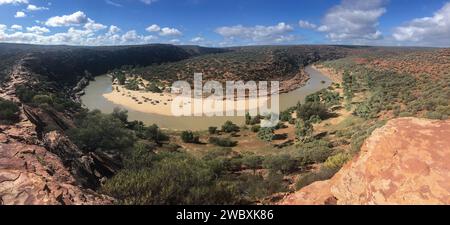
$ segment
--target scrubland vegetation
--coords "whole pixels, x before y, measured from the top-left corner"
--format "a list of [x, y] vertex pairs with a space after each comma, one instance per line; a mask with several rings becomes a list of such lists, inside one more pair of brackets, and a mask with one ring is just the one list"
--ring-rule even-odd
[[[90, 71], [94, 74], [114, 69], [115, 80], [131, 89], [140, 88], [139, 80], [127, 80], [126, 74], [132, 71], [133, 75], [141, 76], [152, 82], [146, 88], [150, 91], [158, 93], [161, 80], [191, 79], [193, 72], [204, 72], [207, 80], [227, 73], [226, 79], [260, 80], [290, 77], [306, 65], [314, 62], [342, 58], [337, 60], [322, 62], [322, 65], [342, 75], [343, 82], [308, 96], [302, 103], [280, 113], [281, 124], [273, 128], [263, 128], [260, 124], [264, 117], [247, 115], [245, 124], [234, 124], [229, 121], [218, 127], [212, 127], [202, 132], [162, 130], [156, 125], [146, 125], [138, 121], [129, 121], [127, 112], [119, 109], [110, 114], [86, 110], [69, 98], [65, 92], [56, 90], [67, 90], [80, 78], [75, 76], [67, 80], [61, 75], [70, 68], [55, 66], [57, 59], [64, 62], [75, 57], [79, 63], [62, 63], [66, 65], [79, 65], [85, 56], [89, 59], [99, 54], [108, 54], [102, 51], [94, 54], [88, 49], [72, 49], [74, 55], [67, 54], [59, 55], [58, 51], [52, 51], [49, 61], [36, 71], [45, 75], [40, 76], [39, 85], [32, 86], [22, 85], [17, 87], [16, 94], [24, 105], [46, 111], [56, 111], [72, 119], [74, 124], [62, 131], [84, 152], [103, 152], [117, 160], [121, 166], [121, 170], [98, 187], [99, 191], [115, 198], [118, 204], [240, 204], [271, 203], [278, 193], [295, 191], [316, 181], [329, 179], [348, 161], [358, 153], [364, 141], [375, 129], [384, 125], [387, 120], [397, 117], [414, 116], [436, 119], [447, 119], [450, 115], [450, 75], [439, 60], [446, 55], [445, 51], [417, 50], [400, 53], [377, 51], [344, 58], [350, 50], [344, 47], [310, 46], [271, 47], [267, 46], [221, 50], [222, 54], [212, 54], [189, 58], [194, 55], [201, 55], [198, 49], [182, 48], [172, 48], [157, 64], [147, 67], [140, 67], [138, 62], [129, 62], [131, 66], [119, 68], [125, 64], [117, 62], [114, 66], [101, 65], [99, 71]], [[0, 99], [0, 124], [17, 123], [19, 108], [17, 104]], [[431, 55], [424, 63], [426, 69], [410, 68], [421, 54]], [[146, 61], [141, 66], [150, 65], [159, 55], [155, 53], [150, 61]], [[439, 69], [434, 68], [432, 60], [436, 60]], [[80, 75], [85, 69], [72, 72]], [[74, 52], [82, 53], [78, 59]], [[202, 53], [218, 53], [203, 50]], [[115, 59], [115, 54], [106, 58]], [[53, 69], [44, 72], [49, 66]], [[157, 50], [165, 46], [156, 46]], [[440, 58], [434, 54], [443, 54]]]

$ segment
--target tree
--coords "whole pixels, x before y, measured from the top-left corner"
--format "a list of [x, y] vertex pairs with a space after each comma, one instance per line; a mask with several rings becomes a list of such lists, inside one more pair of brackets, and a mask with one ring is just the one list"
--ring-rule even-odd
[[296, 130], [295, 132], [296, 134], [297, 139], [301, 142], [307, 142], [311, 137], [313, 133], [313, 126], [307, 121], [305, 122], [304, 120], [300, 119], [298, 119], [295, 126]]
[[89, 113], [77, 121], [77, 127], [69, 130], [68, 133], [71, 139], [77, 146], [86, 151], [107, 150], [105, 151], [113, 150], [122, 152], [131, 147], [132, 147], [135, 139], [134, 133], [130, 130], [126, 128], [122, 121], [111, 115], [102, 114], [100, 111], [95, 110]]
[[19, 119], [19, 113], [20, 109], [19, 108], [14, 102], [5, 100], [1, 98], [0, 99], [0, 124], [11, 124], [18, 121]]
[[128, 111], [120, 108], [119, 107], [115, 107], [113, 110], [113, 113], [111, 115], [116, 118], [120, 120], [122, 123], [126, 124], [128, 121]]

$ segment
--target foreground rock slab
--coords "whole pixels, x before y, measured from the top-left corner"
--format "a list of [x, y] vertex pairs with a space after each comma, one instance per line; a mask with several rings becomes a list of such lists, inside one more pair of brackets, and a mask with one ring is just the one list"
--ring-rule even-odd
[[279, 204], [295, 205], [339, 204], [348, 205], [402, 204], [450, 204], [450, 120], [444, 121], [436, 121], [414, 118], [402, 118], [390, 121], [383, 127], [375, 131], [366, 141], [361, 150], [359, 157], [349, 163], [330, 180], [314, 183], [291, 195], [284, 198]]

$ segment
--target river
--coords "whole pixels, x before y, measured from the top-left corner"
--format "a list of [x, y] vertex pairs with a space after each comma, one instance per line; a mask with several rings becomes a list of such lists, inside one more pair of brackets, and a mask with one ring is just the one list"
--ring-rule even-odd
[[[111, 78], [105, 75], [102, 75], [95, 78], [85, 89], [85, 94], [81, 98], [83, 105], [91, 110], [98, 109], [104, 113], [111, 113], [115, 107], [120, 107], [128, 110], [129, 120], [131, 121], [136, 120], [143, 121], [146, 125], [155, 124], [162, 128], [177, 130], [205, 130], [212, 126], [222, 127], [220, 126], [229, 120], [239, 125], [244, 124], [245, 120], [243, 117], [179, 117], [169, 116], [140, 112], [114, 103], [106, 99], [103, 95], [104, 94], [112, 92], [112, 85]], [[304, 68], [310, 77], [309, 81], [303, 86], [293, 91], [284, 94], [280, 94], [280, 109], [285, 110], [296, 105], [299, 101], [303, 102], [305, 97], [310, 94], [314, 93], [330, 86], [332, 82], [329, 78], [310, 66]]]

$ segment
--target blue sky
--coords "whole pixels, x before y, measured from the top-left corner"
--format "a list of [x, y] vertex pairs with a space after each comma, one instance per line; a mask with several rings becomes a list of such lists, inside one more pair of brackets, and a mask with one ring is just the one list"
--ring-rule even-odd
[[345, 44], [438, 46], [450, 47], [450, 0], [442, 0], [304, 0], [182, 0], [7, 0], [0, 0], [0, 42], [83, 45], [111, 45], [157, 43], [194, 44], [213, 46], [257, 45], [266, 44]]

